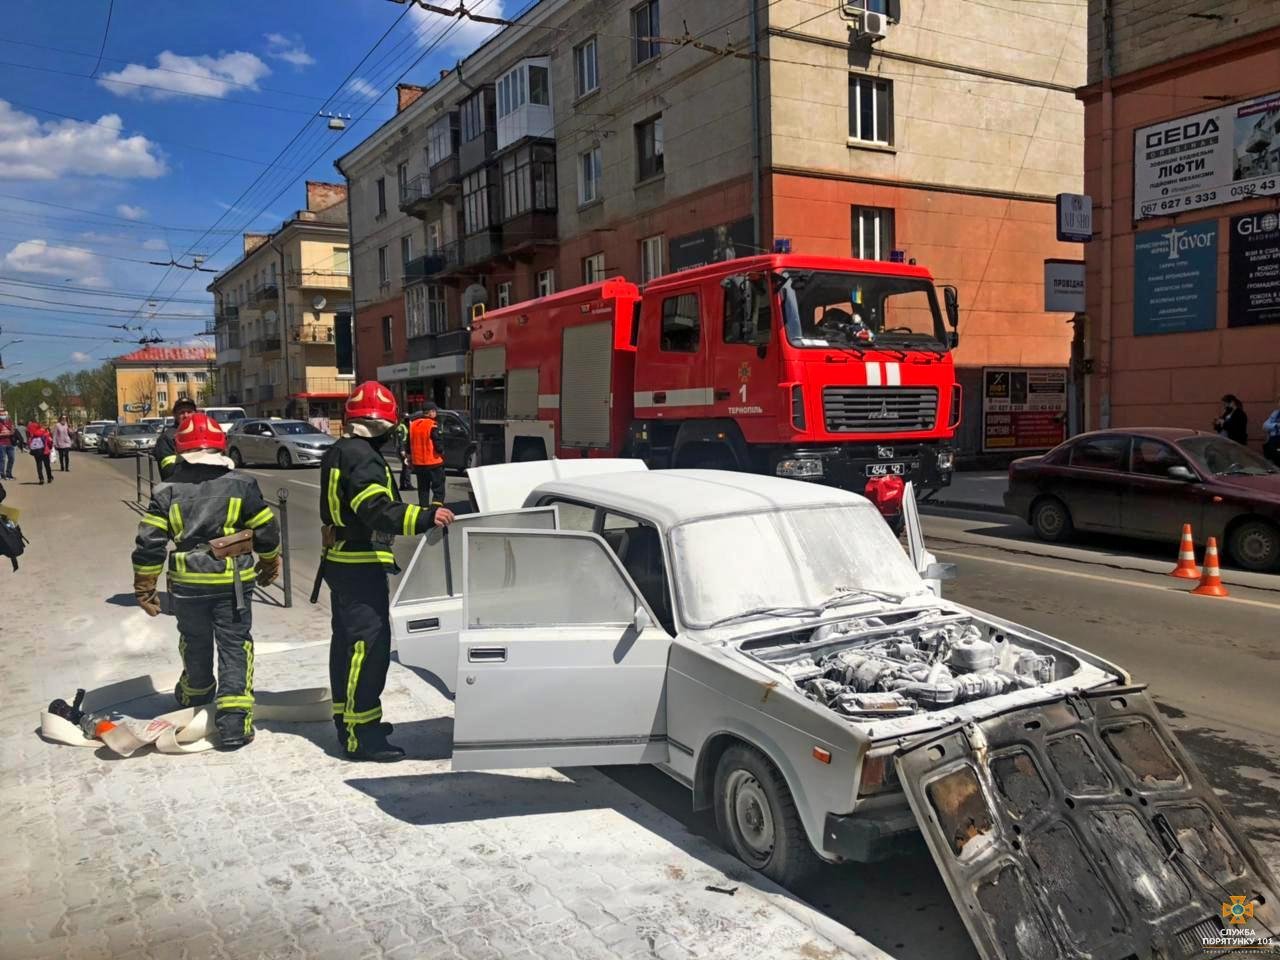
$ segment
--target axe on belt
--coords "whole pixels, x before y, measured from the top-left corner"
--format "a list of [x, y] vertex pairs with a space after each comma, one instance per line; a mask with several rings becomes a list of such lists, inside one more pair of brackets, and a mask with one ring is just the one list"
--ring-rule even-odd
[[335, 544], [337, 540], [337, 528], [329, 524], [322, 524], [321, 531], [322, 547], [319, 563], [309, 599], [310, 604], [317, 604], [322, 585], [326, 564], [327, 553]]
[[246, 529], [233, 534], [209, 541], [209, 549], [214, 559], [231, 561], [232, 580], [236, 612], [243, 612], [246, 608], [245, 597], [238, 564], [236, 560], [239, 556], [252, 555], [254, 531]]

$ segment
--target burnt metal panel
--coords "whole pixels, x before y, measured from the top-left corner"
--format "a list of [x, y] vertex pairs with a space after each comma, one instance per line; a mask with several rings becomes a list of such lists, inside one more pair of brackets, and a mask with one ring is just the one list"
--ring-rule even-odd
[[953, 727], [898, 754], [898, 773], [920, 827], [981, 957], [989, 960], [1176, 960], [1218, 955], [1203, 939], [1221, 935], [1224, 903], [1239, 895], [1253, 902], [1252, 926], [1261, 934], [1280, 928], [1276, 882], [1257, 853], [1232, 822], [1206, 780], [1168, 730], [1142, 686], [1094, 692], [1012, 712], [978, 723]]

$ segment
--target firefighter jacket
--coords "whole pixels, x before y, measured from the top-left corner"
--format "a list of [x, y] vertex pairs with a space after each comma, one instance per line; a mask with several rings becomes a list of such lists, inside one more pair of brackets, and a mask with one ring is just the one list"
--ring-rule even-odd
[[444, 463], [440, 450], [440, 439], [438, 420], [425, 416], [413, 420], [409, 427], [409, 438], [410, 460], [414, 467], [436, 467]]
[[157, 438], [153, 450], [152, 455], [158, 466], [160, 478], [164, 480], [168, 480], [178, 462], [175, 443], [176, 435], [176, 427], [170, 427], [164, 428]]
[[346, 437], [329, 447], [321, 459], [321, 523], [335, 527], [336, 542], [325, 553], [325, 561], [346, 564], [377, 564], [389, 571], [397, 570], [391, 547], [395, 535], [408, 536], [429, 531], [434, 524], [435, 509], [402, 503], [390, 469], [380, 452], [367, 439]]
[[201, 594], [222, 593], [232, 586], [235, 577], [246, 583], [255, 579], [253, 555], [218, 560], [213, 556], [208, 541], [248, 529], [254, 531], [253, 548], [263, 560], [278, 556], [280, 549], [280, 528], [255, 479], [224, 466], [177, 462], [169, 481], [155, 486], [148, 508], [139, 525], [132, 559], [135, 574], [158, 575], [165, 570], [167, 544], [172, 539], [176, 549], [167, 556], [168, 581], [177, 592]]

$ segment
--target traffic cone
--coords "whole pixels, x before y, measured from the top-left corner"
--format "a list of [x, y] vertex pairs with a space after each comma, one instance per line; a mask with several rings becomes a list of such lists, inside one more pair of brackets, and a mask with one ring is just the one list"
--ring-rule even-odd
[[1207, 544], [1203, 574], [1198, 585], [1191, 593], [1204, 596], [1221, 597], [1228, 597], [1228, 592], [1221, 582], [1218, 557], [1218, 552], [1215, 538], [1210, 537]]
[[1176, 578], [1187, 579], [1200, 579], [1201, 573], [1196, 563], [1192, 528], [1189, 523], [1184, 523], [1182, 532], [1177, 565], [1168, 575]]

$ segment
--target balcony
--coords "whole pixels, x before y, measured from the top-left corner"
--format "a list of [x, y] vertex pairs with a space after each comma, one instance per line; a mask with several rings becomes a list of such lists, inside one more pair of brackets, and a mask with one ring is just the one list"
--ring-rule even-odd
[[399, 207], [401, 212], [411, 216], [425, 216], [429, 209], [432, 196], [430, 177], [425, 174], [420, 174], [408, 180], [400, 190]]
[[421, 257], [411, 260], [404, 264], [404, 280], [405, 284], [420, 282], [441, 272], [446, 268], [446, 257], [441, 253]]
[[267, 282], [256, 288], [252, 293], [250, 298], [253, 303], [259, 305], [269, 304], [278, 300], [279, 292], [278, 284], [275, 282]]
[[487, 229], [464, 238], [462, 245], [461, 266], [470, 266], [487, 261], [502, 254], [502, 229], [496, 225]]
[[295, 377], [290, 379], [290, 395], [294, 397], [319, 397], [344, 398], [349, 395], [355, 381], [350, 378], [326, 377]]
[[350, 272], [330, 272], [311, 270], [293, 270], [286, 275], [286, 283], [291, 288], [334, 290], [349, 290], [351, 283]]
[[430, 194], [433, 199], [443, 200], [457, 195], [460, 188], [460, 172], [459, 157], [456, 152], [441, 160], [431, 167], [429, 174], [430, 184]]
[[220, 367], [235, 365], [241, 363], [241, 350], [238, 340], [224, 345], [219, 345], [217, 349], [215, 363]]
[[470, 347], [470, 334], [465, 328], [437, 333], [429, 333], [423, 336], [411, 338], [407, 341], [409, 361], [423, 360], [467, 354]]
[[224, 305], [215, 312], [215, 323], [230, 322], [235, 322], [239, 320], [240, 308], [237, 306]]
[[250, 342], [250, 354], [256, 356], [267, 353], [280, 352], [282, 345], [282, 340], [277, 336], [258, 339]]
[[557, 242], [557, 216], [554, 211], [530, 211], [506, 221], [502, 228], [502, 242], [501, 246], [503, 253], [514, 256], [531, 258], [536, 248], [542, 244]]
[[217, 321], [213, 319], [208, 319], [204, 321], [203, 330], [203, 335], [211, 336], [215, 334]]
[[307, 323], [292, 327], [291, 340], [296, 343], [311, 344], [325, 344], [332, 345], [335, 341], [335, 331], [332, 325]]
[[469, 141], [461, 144], [458, 155], [459, 174], [465, 174], [484, 165], [496, 151], [496, 130], [490, 125], [480, 135]]

